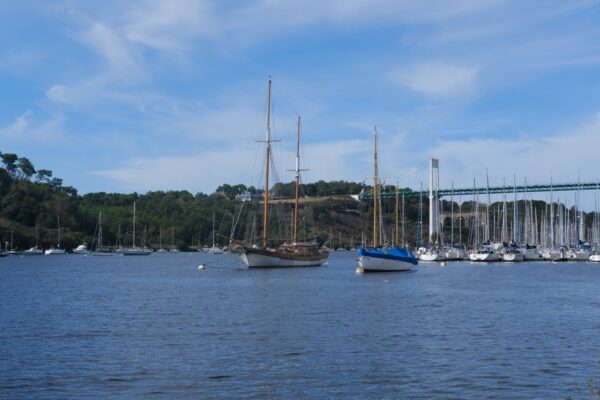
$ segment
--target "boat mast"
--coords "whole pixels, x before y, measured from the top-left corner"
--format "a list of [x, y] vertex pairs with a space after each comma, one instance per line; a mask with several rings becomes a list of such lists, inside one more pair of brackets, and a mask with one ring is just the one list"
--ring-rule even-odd
[[396, 185], [395, 200], [395, 231], [394, 242], [394, 246], [398, 246], [399, 240], [399, 196], [398, 181]]
[[373, 209], [374, 207], [373, 216], [373, 245], [375, 249], [378, 246], [377, 227], [377, 172], [378, 174], [377, 165], [377, 130], [375, 126], [374, 133], [374, 174], [373, 197]]
[[298, 116], [297, 127], [296, 155], [296, 161], [295, 176], [296, 180], [295, 195], [294, 220], [293, 237], [293, 243], [296, 244], [298, 240], [298, 219], [299, 197], [300, 171], [305, 171], [300, 169], [300, 158], [299, 154], [300, 140], [300, 130], [301, 118], [302, 117]]
[[215, 214], [213, 211], [213, 219], [212, 223], [213, 227], [212, 232], [212, 246], [214, 249], [215, 245]]
[[57, 216], [57, 247], [60, 248], [60, 216]]
[[264, 202], [263, 223], [263, 235], [262, 242], [263, 248], [267, 248], [268, 224], [268, 214], [269, 192], [269, 173], [270, 149], [270, 145], [271, 141], [270, 136], [270, 113], [271, 91], [271, 79], [269, 79], [268, 84], [267, 114], [266, 133], [266, 157], [265, 180]]
[[102, 248], [102, 235], [103, 237], [102, 230], [102, 226], [101, 211], [99, 212], [98, 227], [99, 228], [98, 235], [98, 248]]
[[131, 247], [135, 248], [135, 234], [136, 230], [135, 228], [136, 210], [136, 202], [134, 202], [133, 207], [133, 243], [132, 241], [133, 246]]

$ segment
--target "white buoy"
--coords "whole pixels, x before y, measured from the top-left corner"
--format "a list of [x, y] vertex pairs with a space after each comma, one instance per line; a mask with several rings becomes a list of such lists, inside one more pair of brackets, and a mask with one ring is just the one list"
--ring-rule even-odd
[[201, 264], [198, 266], [198, 270], [204, 270], [206, 266], [204, 265], [206, 264]]
[[356, 269], [356, 273], [359, 274], [360, 274], [364, 273], [364, 269], [360, 266], [359, 265]]
[[443, 261], [440, 263], [441, 268], [442, 267], [446, 267], [447, 266], [447, 262]]

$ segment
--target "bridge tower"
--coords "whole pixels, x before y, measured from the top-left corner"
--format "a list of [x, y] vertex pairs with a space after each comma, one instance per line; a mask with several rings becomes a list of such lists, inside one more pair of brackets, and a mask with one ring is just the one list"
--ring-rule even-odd
[[438, 202], [439, 180], [439, 160], [434, 158], [430, 158], [429, 167], [429, 243], [433, 243], [436, 241], [440, 242], [439, 231], [439, 207]]

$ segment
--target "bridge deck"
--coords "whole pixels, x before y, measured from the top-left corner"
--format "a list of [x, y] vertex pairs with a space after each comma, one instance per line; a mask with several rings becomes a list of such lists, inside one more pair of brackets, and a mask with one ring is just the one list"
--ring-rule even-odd
[[[492, 194], [513, 193], [515, 190], [517, 193], [536, 192], [565, 191], [590, 190], [600, 190], [600, 184], [596, 183], [566, 183], [520, 186], [513, 187], [495, 186], [491, 187], [443, 189], [438, 191], [438, 197], [447, 197], [452, 195], [457, 196], [465, 196], [478, 194], [482, 195], [488, 193]], [[399, 196], [412, 197], [421, 197], [426, 198], [430, 195], [428, 191], [399, 190]], [[359, 195], [359, 200], [373, 200], [373, 195], [372, 190]], [[383, 198], [393, 198], [397, 195], [394, 190], [380, 193]]]

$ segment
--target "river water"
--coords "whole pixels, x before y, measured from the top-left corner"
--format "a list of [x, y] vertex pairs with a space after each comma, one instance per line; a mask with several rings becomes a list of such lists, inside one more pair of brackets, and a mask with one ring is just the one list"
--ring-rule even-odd
[[[330, 398], [349, 399], [382, 398], [539, 399], [592, 398], [587, 383], [593, 378], [600, 387], [600, 265], [581, 263], [472, 264], [468, 262], [420, 265], [415, 273], [356, 274], [355, 253], [332, 253], [328, 265], [318, 268], [245, 270], [236, 256], [182, 253], [142, 257], [42, 256], [0, 258], [0, 398], [124, 398], [258, 398]], [[206, 262], [207, 268], [199, 271], [198, 264]]]

